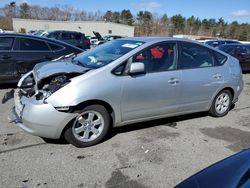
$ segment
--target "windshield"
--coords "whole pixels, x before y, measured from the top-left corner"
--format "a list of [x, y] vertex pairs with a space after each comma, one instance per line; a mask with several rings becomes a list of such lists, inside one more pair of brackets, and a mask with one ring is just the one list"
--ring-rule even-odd
[[75, 58], [73, 62], [75, 62], [85, 67], [90, 68], [99, 68], [104, 66], [110, 63], [124, 55], [143, 44], [143, 42], [130, 40], [117, 40], [109, 42], [108, 42], [97, 47], [93, 49], [81, 54], [76, 57]]

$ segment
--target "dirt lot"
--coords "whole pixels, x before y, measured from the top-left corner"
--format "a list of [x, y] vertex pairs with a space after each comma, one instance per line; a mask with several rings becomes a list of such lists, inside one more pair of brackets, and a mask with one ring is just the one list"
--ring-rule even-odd
[[[117, 187], [171, 187], [200, 170], [222, 159], [250, 146], [250, 74], [244, 75], [245, 87], [239, 101], [226, 117], [222, 118], [213, 118], [204, 113], [171, 118], [139, 124], [131, 125], [124, 127], [115, 129], [106, 141], [93, 147], [80, 149], [68, 144], [58, 142], [50, 143], [46, 143], [40, 138], [28, 134], [13, 125], [8, 123], [7, 116], [9, 111], [13, 105], [13, 98], [4, 104], [0, 104], [0, 187]], [[0, 99], [2, 100], [4, 96], [11, 89], [0, 89]]]

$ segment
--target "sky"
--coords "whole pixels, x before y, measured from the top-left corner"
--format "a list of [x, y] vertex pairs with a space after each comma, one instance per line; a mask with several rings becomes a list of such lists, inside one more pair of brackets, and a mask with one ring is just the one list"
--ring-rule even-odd
[[[148, 10], [154, 13], [161, 15], [166, 13], [168, 16], [172, 16], [176, 14], [180, 14], [186, 17], [189, 17], [193, 15], [202, 19], [207, 18], [213, 18], [217, 19], [221, 17], [227, 22], [231, 22], [235, 20], [241, 23], [250, 23], [250, 0], [120, 0], [122, 1], [116, 0], [16, 0], [17, 4], [24, 2], [28, 2], [30, 4], [50, 7], [56, 5], [68, 5], [72, 6], [77, 9], [81, 10], [92, 11], [99, 11], [105, 12], [108, 10], [116, 11], [120, 11], [124, 9], [130, 9], [133, 14], [135, 14], [141, 10]], [[14, 0], [0, 0], [0, 6], [7, 4]]]

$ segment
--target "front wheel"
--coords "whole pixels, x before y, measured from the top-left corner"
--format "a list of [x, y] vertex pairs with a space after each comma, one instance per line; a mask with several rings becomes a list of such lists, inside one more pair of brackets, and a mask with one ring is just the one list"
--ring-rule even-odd
[[110, 127], [110, 116], [107, 110], [103, 106], [99, 105], [90, 105], [79, 111], [78, 112], [79, 114], [75, 119], [72, 125], [66, 129], [65, 133], [64, 134], [65, 139], [71, 144], [77, 147], [86, 147], [94, 145], [100, 142], [106, 135], [107, 134]]
[[222, 117], [226, 115], [231, 108], [232, 104], [232, 95], [230, 91], [228, 90], [223, 90], [215, 97], [209, 112], [210, 114], [211, 115], [215, 117]]

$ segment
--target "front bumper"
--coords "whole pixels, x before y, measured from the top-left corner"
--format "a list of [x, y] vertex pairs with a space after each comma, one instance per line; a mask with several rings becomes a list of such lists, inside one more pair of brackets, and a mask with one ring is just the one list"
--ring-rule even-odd
[[73, 118], [77, 116], [77, 114], [71, 113], [66, 113], [57, 111], [51, 104], [45, 104], [41, 101], [37, 101], [36, 99], [32, 98], [28, 98], [24, 96], [19, 99], [15, 95], [15, 106], [10, 113], [8, 119], [9, 117], [10, 122], [13, 122], [19, 127], [31, 134], [42, 137], [56, 139], [60, 138], [62, 132], [64, 128]]

